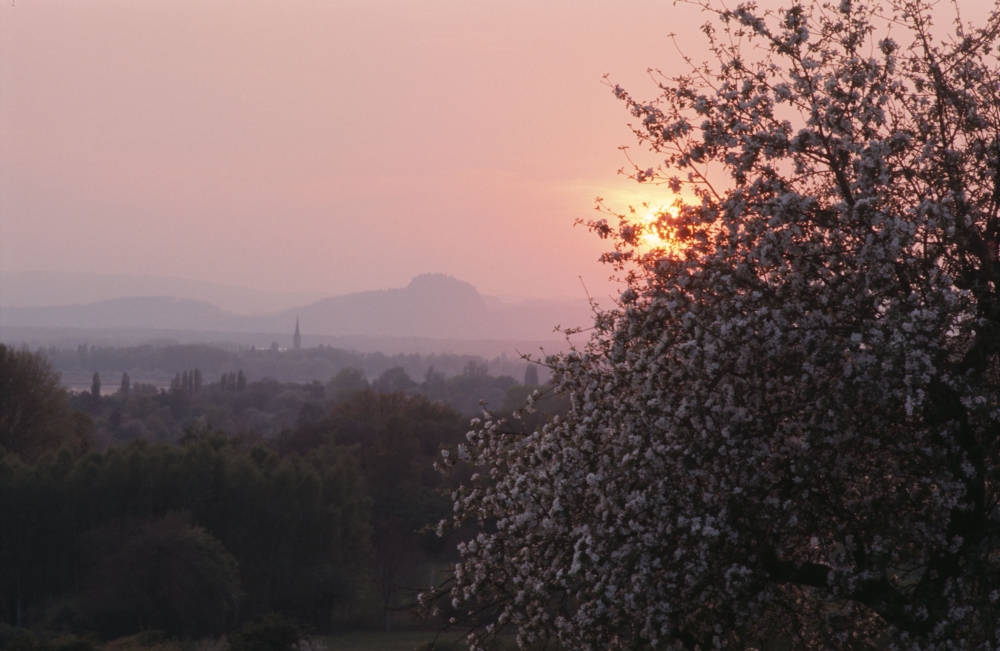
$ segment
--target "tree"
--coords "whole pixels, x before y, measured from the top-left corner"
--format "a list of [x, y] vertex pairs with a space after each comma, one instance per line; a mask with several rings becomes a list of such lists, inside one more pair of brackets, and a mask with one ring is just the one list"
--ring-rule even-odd
[[383, 623], [386, 631], [391, 630], [391, 613], [397, 601], [407, 590], [407, 585], [417, 585], [417, 573], [421, 560], [419, 537], [412, 527], [397, 517], [375, 516], [373, 520], [371, 540], [371, 561], [372, 585], [381, 602], [383, 613]]
[[383, 372], [372, 384], [372, 389], [377, 392], [384, 393], [405, 392], [417, 385], [402, 367], [393, 367]]
[[525, 369], [523, 386], [539, 386], [539, 376], [536, 364], [529, 363]]
[[345, 402], [355, 395], [369, 388], [369, 384], [366, 378], [363, 370], [352, 367], [346, 367], [339, 370], [337, 374], [331, 379], [330, 383], [331, 403], [338, 404]]
[[716, 22], [704, 27], [717, 61], [660, 81], [659, 99], [646, 103], [613, 86], [638, 121], [633, 131], [663, 164], [632, 172], [639, 183], [661, 183], [689, 198], [648, 222], [633, 214], [592, 221], [591, 228], [615, 245], [606, 257], [627, 283], [616, 308], [597, 315], [594, 335], [585, 349], [549, 359], [557, 389], [571, 397], [571, 413], [533, 432], [519, 432], [514, 421], [484, 420], [450, 459], [467, 459], [481, 470], [480, 479], [455, 493], [456, 524], [478, 519], [483, 532], [462, 547], [450, 595], [469, 610], [485, 609], [497, 624], [517, 624], [521, 641], [557, 638], [570, 648], [996, 649], [1000, 643], [1000, 263], [1000, 73], [997, 57], [1000, 11], [981, 29], [955, 22], [954, 35], [941, 41], [932, 34], [930, 6], [924, 2], [845, 0], [837, 4], [806, 3], [763, 14], [752, 4], [714, 11]]
[[85, 441], [85, 427], [75, 421], [65, 392], [59, 385], [59, 377], [42, 353], [32, 353], [25, 349], [20, 351], [0, 343], [0, 448], [31, 460], [46, 450], [55, 449], [66, 443], [83, 445]]
[[126, 396], [130, 393], [131, 387], [131, 382], [129, 374], [127, 372], [123, 372], [120, 388], [120, 395]]
[[145, 626], [184, 636], [223, 632], [224, 612], [236, 606], [240, 588], [237, 561], [216, 538], [203, 529], [193, 525], [183, 516], [169, 514], [159, 519], [108, 524], [88, 534], [83, 547], [90, 558], [86, 589], [82, 601], [84, 615], [90, 624], [110, 634], [128, 633]]

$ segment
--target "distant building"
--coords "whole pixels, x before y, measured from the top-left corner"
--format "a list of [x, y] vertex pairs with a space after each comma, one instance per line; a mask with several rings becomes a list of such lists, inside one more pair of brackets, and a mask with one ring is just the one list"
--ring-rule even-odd
[[299, 321], [297, 317], [293, 339], [293, 349], [296, 350], [301, 349], [301, 338], [299, 326]]

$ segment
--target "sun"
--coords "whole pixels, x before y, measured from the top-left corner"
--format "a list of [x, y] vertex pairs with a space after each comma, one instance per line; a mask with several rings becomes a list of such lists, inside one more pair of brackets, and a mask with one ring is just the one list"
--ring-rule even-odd
[[[694, 200], [683, 192], [675, 193], [640, 194], [639, 192], [617, 191], [609, 193], [610, 199], [598, 197], [598, 209], [606, 215], [619, 217], [623, 224], [631, 225], [638, 233], [634, 239], [629, 238], [640, 254], [644, 255], [673, 257], [682, 255], [687, 245], [686, 241], [677, 230], [680, 226], [679, 215]], [[625, 210], [615, 210], [616, 206], [625, 206]]]
[[659, 209], [647, 209], [641, 216], [641, 224], [644, 230], [641, 240], [645, 245], [653, 248], [665, 246], [666, 242], [662, 237], [661, 229], [658, 228], [658, 223], [664, 211]]
[[662, 205], [643, 203], [641, 208], [634, 211], [638, 218], [638, 224], [643, 228], [643, 233], [640, 239], [640, 245], [645, 249], [652, 251], [661, 250], [665, 252], [673, 250], [676, 244], [668, 233], [668, 222], [673, 216], [672, 212]]

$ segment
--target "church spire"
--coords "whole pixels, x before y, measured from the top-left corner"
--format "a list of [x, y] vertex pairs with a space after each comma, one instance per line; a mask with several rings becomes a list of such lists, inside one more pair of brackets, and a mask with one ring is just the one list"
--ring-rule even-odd
[[299, 321], [298, 316], [296, 320], [295, 330], [293, 338], [293, 349], [297, 350], [301, 348], [301, 338], [299, 326]]

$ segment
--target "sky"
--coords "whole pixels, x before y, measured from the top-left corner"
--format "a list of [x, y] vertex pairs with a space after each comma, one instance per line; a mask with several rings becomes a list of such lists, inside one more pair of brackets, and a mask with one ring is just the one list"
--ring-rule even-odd
[[698, 29], [707, 17], [696, 7], [664, 1], [382, 0], [19, 0], [0, 4], [0, 272], [43, 271], [144, 274], [211, 281], [268, 291], [330, 294], [403, 286], [416, 274], [440, 271], [471, 283], [486, 295], [564, 297], [614, 293], [609, 270], [596, 261], [606, 245], [574, 221], [592, 217], [595, 196], [620, 210], [644, 200], [669, 204], [669, 198], [616, 174], [627, 162], [619, 146], [635, 146], [626, 109], [602, 80], [605, 74], [641, 99], [656, 96], [647, 68], [681, 71], [682, 61], [672, 38], [697, 58], [703, 41]]

